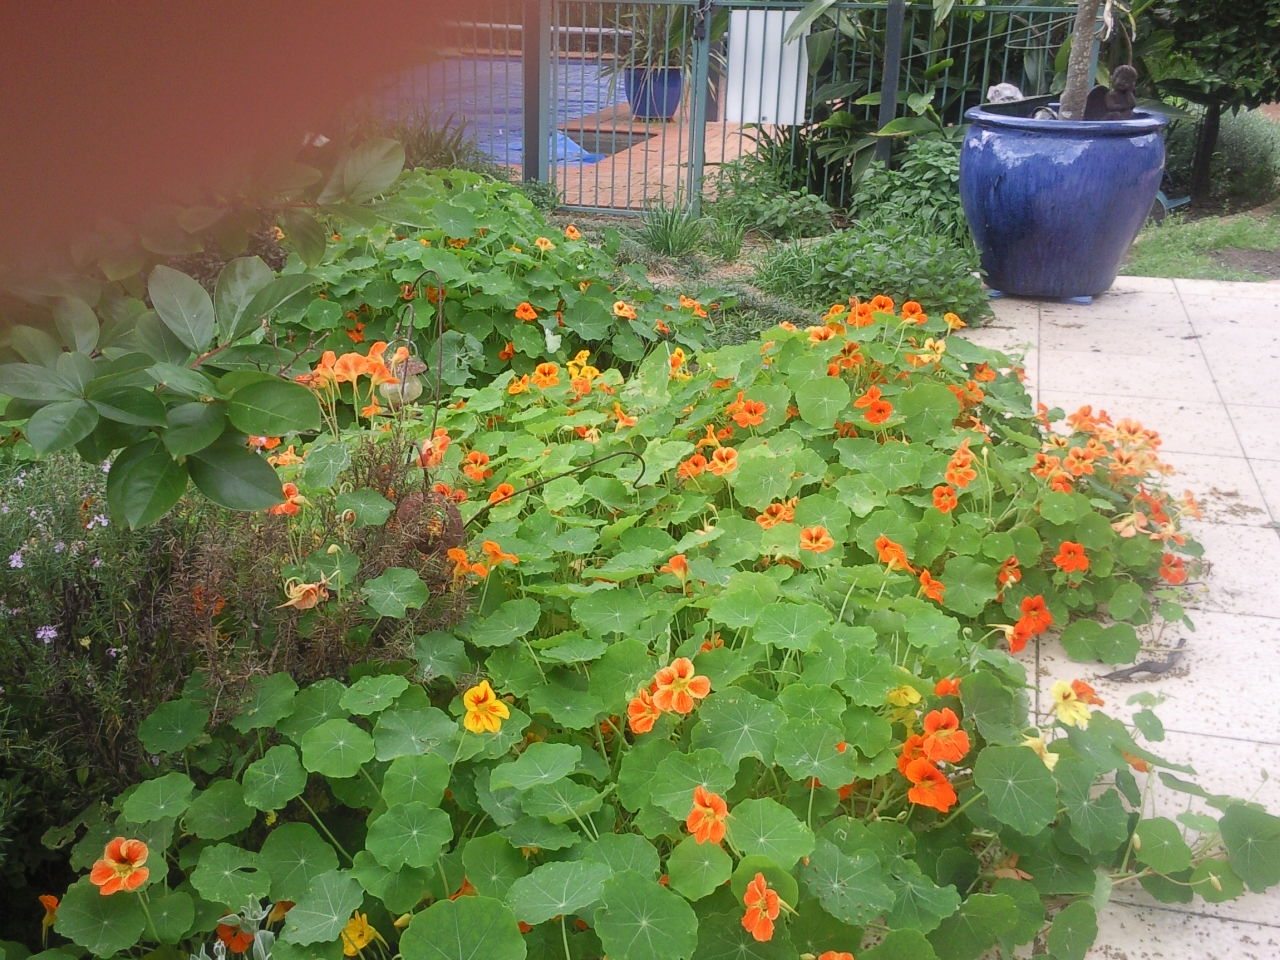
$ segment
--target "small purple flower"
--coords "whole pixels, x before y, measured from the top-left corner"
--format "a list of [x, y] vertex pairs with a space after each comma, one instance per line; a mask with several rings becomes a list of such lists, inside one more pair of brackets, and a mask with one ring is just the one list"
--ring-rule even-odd
[[101, 558], [95, 556], [91, 563], [92, 568], [96, 569], [101, 567], [103, 562]]
[[25, 565], [23, 556], [20, 550], [11, 554], [8, 559], [8, 564], [11, 569], [22, 569]]
[[66, 550], [66, 545], [64, 541], [59, 541], [55, 543], [53, 550], [56, 554], [60, 554]]
[[51, 625], [44, 625], [37, 628], [35, 635], [36, 639], [47, 644], [51, 643], [58, 635], [57, 628]]
[[109, 520], [107, 516], [100, 514], [95, 514], [85, 525], [85, 530], [93, 530], [95, 526], [105, 528], [109, 525]]
[[109, 658], [114, 659], [117, 657], [119, 652], [118, 649], [114, 647], [111, 647], [106, 650], [106, 654]]

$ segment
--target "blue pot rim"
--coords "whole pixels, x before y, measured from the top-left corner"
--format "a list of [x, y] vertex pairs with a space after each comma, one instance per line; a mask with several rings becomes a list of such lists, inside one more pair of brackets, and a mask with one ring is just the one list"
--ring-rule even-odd
[[647, 75], [661, 78], [665, 80], [669, 80], [672, 73], [682, 75], [683, 71], [681, 67], [677, 66], [631, 66], [624, 68], [632, 76], [640, 76]]
[[965, 119], [979, 126], [1052, 135], [1095, 138], [1102, 137], [1130, 137], [1158, 132], [1170, 122], [1166, 115], [1149, 110], [1135, 109], [1135, 119], [1126, 120], [1092, 121], [1063, 120], [1013, 116], [989, 111], [980, 106], [966, 110]]

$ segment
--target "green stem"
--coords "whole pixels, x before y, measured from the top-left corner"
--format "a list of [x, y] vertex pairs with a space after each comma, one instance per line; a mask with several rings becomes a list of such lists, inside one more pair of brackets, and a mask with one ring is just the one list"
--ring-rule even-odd
[[560, 916], [560, 925], [565, 956], [566, 960], [572, 960], [572, 956], [570, 950], [565, 919], [563, 915]]
[[979, 788], [973, 795], [958, 808], [949, 815], [946, 819], [939, 823], [937, 828], [943, 828], [954, 820], [970, 806], [985, 794]]
[[324, 834], [342, 855], [346, 858], [348, 862], [354, 863], [352, 855], [347, 851], [332, 833], [327, 826], [303, 796], [299, 796], [298, 800]]
[[160, 940], [149, 907], [149, 900], [145, 890], [139, 891], [139, 902], [142, 908], [146, 921], [146, 925], [147, 932], [155, 943], [160, 944]]

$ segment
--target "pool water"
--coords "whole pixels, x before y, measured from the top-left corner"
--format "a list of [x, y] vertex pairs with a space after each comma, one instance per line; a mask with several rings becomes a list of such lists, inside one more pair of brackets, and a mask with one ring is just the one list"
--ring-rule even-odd
[[[447, 118], [465, 125], [466, 132], [486, 156], [497, 163], [519, 166], [523, 160], [524, 77], [522, 61], [517, 58], [460, 58], [441, 61], [406, 71], [388, 92], [398, 113], [426, 110], [442, 122]], [[597, 62], [561, 58], [555, 63], [552, 75], [554, 102], [554, 125], [595, 113], [620, 102], [622, 84], [612, 82]], [[602, 159], [606, 154], [590, 152], [558, 130], [554, 133], [553, 154], [554, 162], [590, 164]]]

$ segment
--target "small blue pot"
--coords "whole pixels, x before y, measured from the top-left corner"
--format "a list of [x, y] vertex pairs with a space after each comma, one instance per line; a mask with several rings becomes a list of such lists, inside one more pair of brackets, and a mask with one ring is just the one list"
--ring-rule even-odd
[[676, 113], [680, 105], [682, 93], [682, 70], [677, 67], [631, 67], [624, 70], [624, 88], [633, 118], [645, 120], [670, 120]]
[[1006, 294], [1053, 299], [1093, 296], [1105, 291], [1113, 284], [1121, 261], [1152, 208], [1161, 180], [1165, 155], [1162, 131], [1168, 120], [1159, 114], [1138, 110], [1133, 120], [1115, 121], [1040, 120], [996, 113], [977, 107], [965, 113], [970, 124], [960, 156], [960, 189], [963, 206], [989, 286]]

